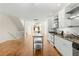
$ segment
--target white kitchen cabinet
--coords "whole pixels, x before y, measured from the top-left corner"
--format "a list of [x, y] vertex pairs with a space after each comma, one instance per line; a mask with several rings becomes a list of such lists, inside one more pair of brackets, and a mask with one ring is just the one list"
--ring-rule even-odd
[[58, 50], [61, 54], [62, 53], [61, 46], [61, 40], [60, 42], [59, 37], [55, 36], [55, 46]]
[[62, 55], [67, 56], [72, 56], [72, 42], [69, 41], [57, 36], [55, 36], [55, 46]]
[[75, 18], [77, 19], [72, 19], [71, 22], [71, 26], [74, 26], [79, 27], [79, 17]]
[[72, 47], [65, 44], [62, 44], [62, 49], [63, 47], [62, 52], [65, 57], [66, 56], [72, 56]]
[[48, 32], [48, 40], [52, 39], [50, 38], [50, 34]]
[[63, 10], [59, 11], [58, 15], [59, 21], [59, 28], [65, 27], [64, 26], [65, 20], [64, 22], [65, 18], [65, 9], [61, 9]]
[[66, 21], [67, 19], [69, 23], [70, 21], [70, 26], [74, 27], [78, 27], [79, 25], [79, 4], [75, 3], [76, 4], [71, 4], [66, 7], [65, 10], [65, 15]]
[[49, 33], [48, 34], [48, 40], [53, 43], [54, 42], [53, 35]]
[[[65, 8], [65, 17], [67, 21], [65, 22], [67, 27], [67, 24], [68, 24], [68, 28], [71, 30], [69, 32], [75, 35], [79, 35], [79, 4], [75, 3], [75, 4], [71, 4], [69, 5]], [[68, 20], [67, 19], [68, 19]], [[67, 23], [68, 22], [68, 23]]]
[[58, 28], [59, 26], [58, 15], [56, 16], [51, 17], [53, 18], [48, 19], [48, 31], [49, 31], [53, 32], [55, 28]]
[[53, 18], [49, 19], [48, 20], [48, 31], [52, 31], [53, 26], [54, 22], [53, 24]]
[[61, 47], [62, 45], [61, 49], [62, 48], [63, 55], [68, 56], [72, 56], [72, 42], [71, 42], [67, 40], [63, 40], [61, 37], [62, 41], [61, 45], [62, 43]]
[[72, 4], [68, 4], [66, 7], [66, 13], [72, 13], [76, 10], [74, 9], [79, 9], [75, 7], [79, 7], [79, 3], [70, 3]]
[[67, 17], [71, 16], [68, 14], [66, 14], [65, 8], [61, 10], [61, 12], [60, 10], [58, 14], [59, 20], [59, 28], [65, 28], [71, 25], [71, 19], [70, 21]]

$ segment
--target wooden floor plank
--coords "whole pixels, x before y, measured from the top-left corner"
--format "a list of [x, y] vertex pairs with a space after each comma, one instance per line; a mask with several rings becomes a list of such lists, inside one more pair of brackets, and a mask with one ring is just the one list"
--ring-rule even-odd
[[[60, 54], [55, 50], [55, 48], [47, 41], [47, 36], [45, 34], [43, 39], [43, 52], [42, 52], [43, 54], [41, 54], [41, 50], [37, 50], [34, 55], [33, 55], [33, 38], [32, 35], [27, 35], [27, 36], [25, 40], [23, 40], [23, 41], [22, 40], [19, 41], [19, 40], [12, 40], [12, 41], [8, 41], [3, 43], [0, 43], [0, 55], [5, 55], [5, 56], [8, 55], [9, 56], [10, 55], [16, 56], [17, 55], [17, 56], [34, 56], [35, 55], [35, 56], [60, 56]], [[21, 42], [22, 41], [22, 42]]]

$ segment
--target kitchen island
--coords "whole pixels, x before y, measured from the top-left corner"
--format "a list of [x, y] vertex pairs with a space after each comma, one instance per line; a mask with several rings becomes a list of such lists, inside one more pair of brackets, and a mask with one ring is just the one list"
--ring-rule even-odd
[[38, 52], [41, 51], [41, 53], [36, 54], [39, 55], [37, 54], [43, 55], [43, 35], [40, 33], [35, 33], [33, 36], [33, 55]]

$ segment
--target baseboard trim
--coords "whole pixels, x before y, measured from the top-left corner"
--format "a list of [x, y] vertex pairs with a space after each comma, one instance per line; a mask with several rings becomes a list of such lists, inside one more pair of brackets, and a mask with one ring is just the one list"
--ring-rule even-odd
[[56, 50], [60, 55], [61, 56], [63, 56], [55, 46], [54, 47]]

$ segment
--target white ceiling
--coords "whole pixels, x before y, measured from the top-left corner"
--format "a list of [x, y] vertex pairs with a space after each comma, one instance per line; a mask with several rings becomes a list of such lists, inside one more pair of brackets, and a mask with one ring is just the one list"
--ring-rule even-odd
[[66, 5], [66, 3], [59, 3], [61, 4], [57, 3], [0, 3], [0, 14], [8, 15], [15, 16], [19, 17], [26, 20], [31, 20], [35, 19], [44, 20], [50, 16], [54, 15], [56, 13]]

